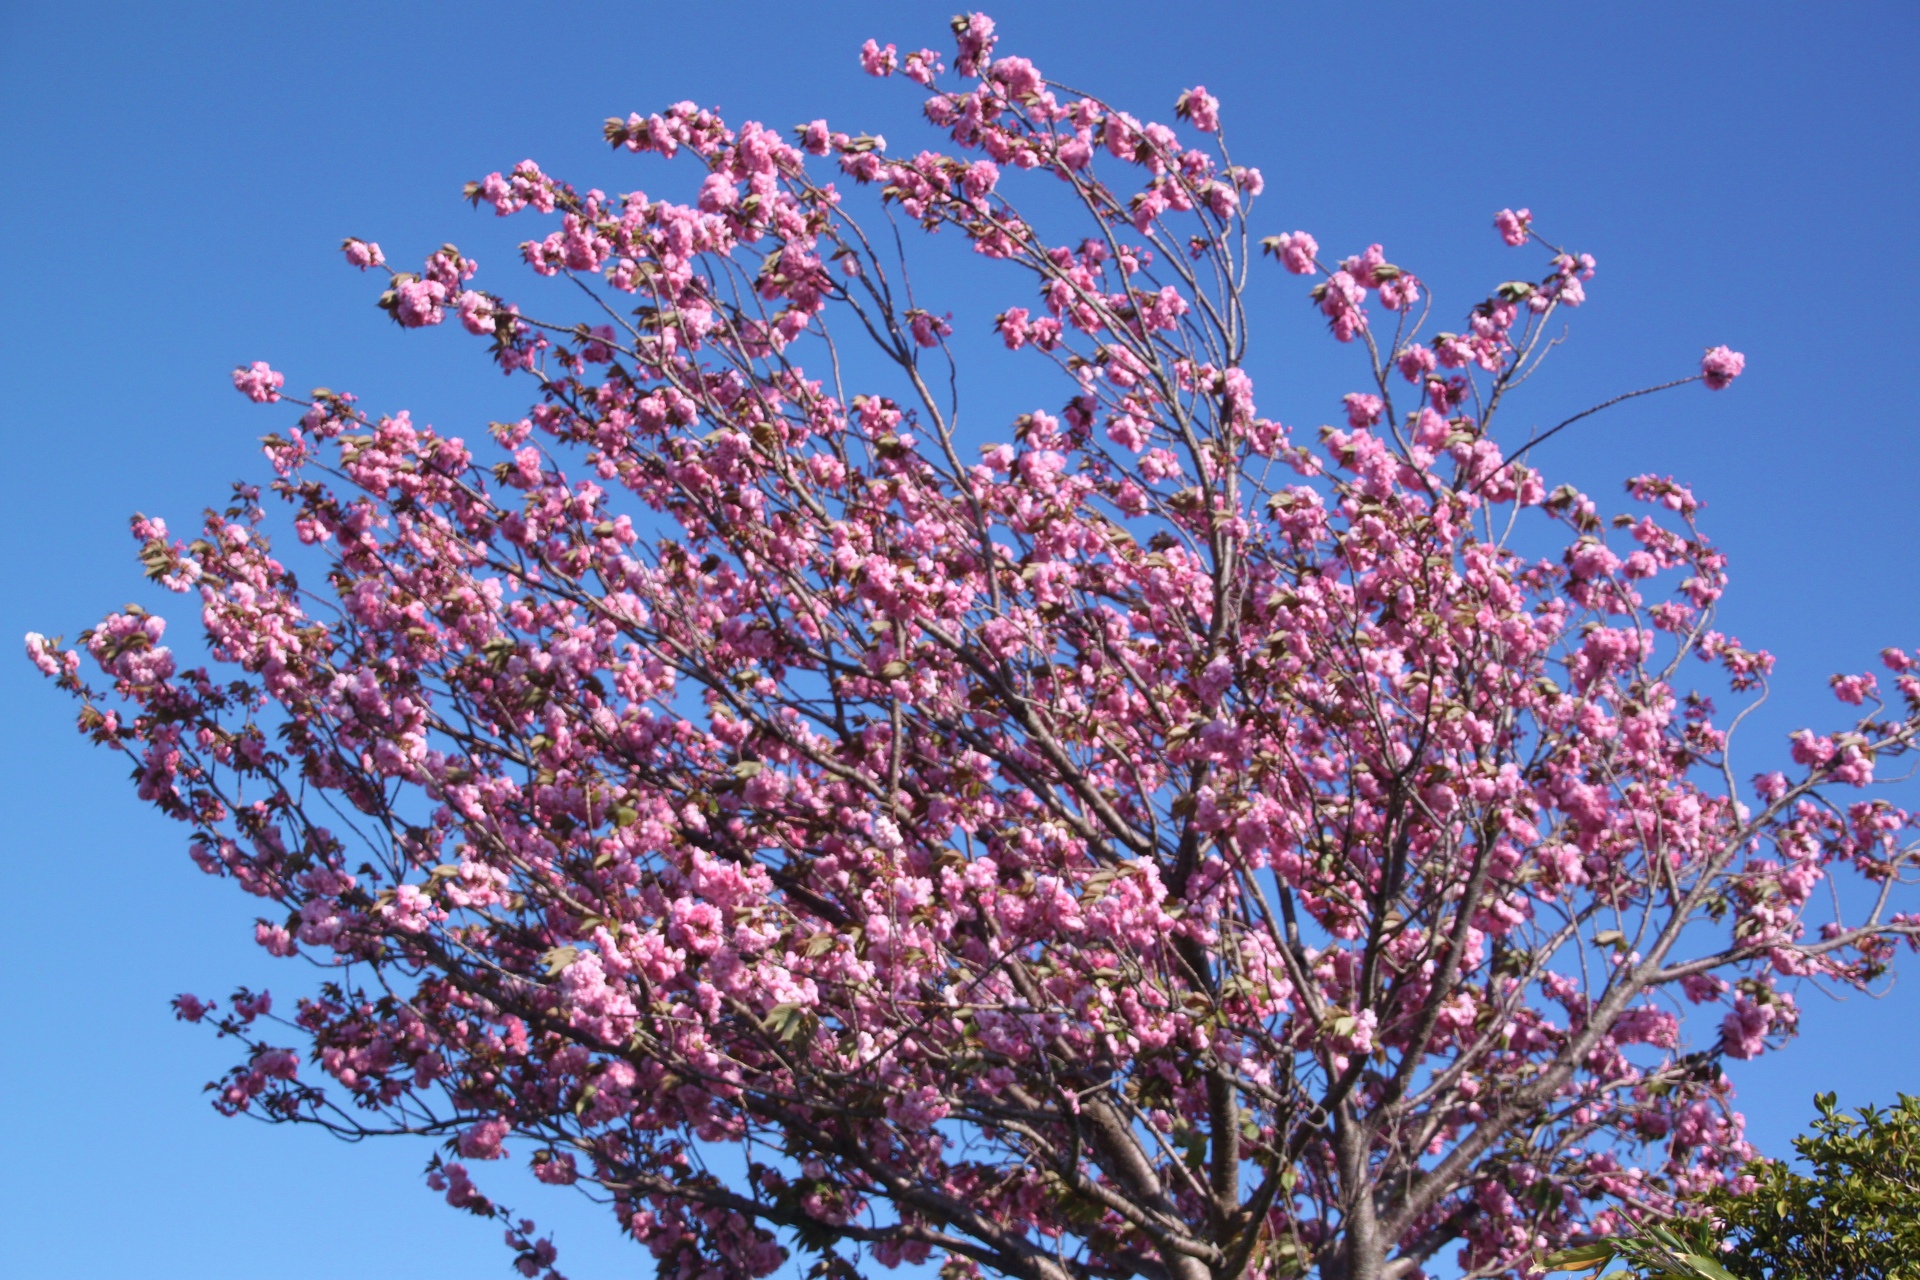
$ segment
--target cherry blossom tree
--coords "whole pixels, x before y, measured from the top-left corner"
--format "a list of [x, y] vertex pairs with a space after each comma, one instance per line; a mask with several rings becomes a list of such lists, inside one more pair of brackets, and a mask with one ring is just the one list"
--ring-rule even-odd
[[[1920, 928], [1899, 897], [1918, 856], [1913, 818], [1871, 788], [1920, 735], [1920, 657], [1889, 648], [1884, 673], [1835, 676], [1839, 725], [1796, 735], [1783, 771], [1737, 774], [1730, 735], [1765, 689], [1771, 657], [1713, 629], [1728, 574], [1684, 485], [1650, 474], [1628, 481], [1623, 515], [1542, 476], [1538, 447], [1576, 419], [1518, 438], [1496, 422], [1545, 359], [1595, 269], [1518, 210], [1494, 219], [1520, 266], [1444, 332], [1421, 280], [1374, 245], [1335, 259], [1304, 231], [1255, 238], [1261, 173], [1229, 158], [1220, 103], [1198, 86], [1159, 124], [1048, 80], [979, 14], [956, 19], [957, 56], [866, 44], [864, 69], [913, 80], [949, 150], [907, 154], [818, 120], [787, 135], [684, 104], [606, 124], [610, 144], [687, 165], [692, 202], [577, 190], [526, 161], [469, 187], [474, 204], [550, 220], [523, 248], [533, 272], [573, 282], [545, 319], [476, 284], [476, 264], [451, 245], [396, 273], [373, 242], [346, 241], [350, 264], [391, 274], [380, 304], [405, 329], [457, 321], [534, 390], [527, 416], [468, 440], [321, 388], [301, 401], [264, 362], [233, 375], [250, 399], [305, 410], [264, 443], [275, 477], [177, 538], [159, 518], [132, 521], [148, 576], [199, 601], [211, 666], [184, 670], [155, 615], [129, 607], [66, 646], [30, 635], [29, 657], [81, 702], [81, 731], [131, 758], [139, 795], [190, 828], [193, 861], [260, 900], [259, 945], [323, 971], [293, 1006], [250, 991], [176, 1006], [244, 1046], [214, 1105], [274, 1121], [442, 1140], [428, 1177], [452, 1205], [502, 1220], [522, 1274], [551, 1272], [554, 1248], [480, 1190], [479, 1166], [507, 1157], [604, 1202], [671, 1280], [745, 1280], [810, 1260], [816, 1277], [937, 1260], [943, 1280], [1417, 1276], [1444, 1249], [1466, 1275], [1493, 1276], [1738, 1180], [1749, 1152], [1722, 1067], [1790, 1037], [1799, 979], [1863, 987]], [[915, 229], [956, 233], [977, 255], [1007, 355], [1058, 370], [1059, 397], [1010, 423], [962, 430], [948, 320], [915, 291], [900, 247]], [[1337, 425], [1299, 433], [1258, 409], [1246, 296], [1300, 287], [1355, 370]], [[1616, 398], [1738, 377], [1744, 358], [1715, 346], [1694, 374]], [[275, 499], [297, 545], [275, 558]]]

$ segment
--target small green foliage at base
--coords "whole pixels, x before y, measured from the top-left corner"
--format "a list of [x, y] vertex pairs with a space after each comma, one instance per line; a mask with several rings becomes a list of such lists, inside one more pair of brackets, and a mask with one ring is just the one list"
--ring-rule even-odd
[[1635, 1277], [1639, 1280], [1920, 1280], [1920, 1098], [1901, 1094], [1892, 1109], [1862, 1108], [1857, 1114], [1838, 1111], [1833, 1093], [1814, 1099], [1819, 1115], [1810, 1133], [1794, 1140], [1795, 1151], [1811, 1173], [1804, 1175], [1780, 1161], [1757, 1161], [1745, 1171], [1755, 1184], [1742, 1193], [1718, 1192], [1703, 1205], [1712, 1217], [1645, 1224], [1632, 1235], [1597, 1241], [1550, 1256], [1541, 1265], [1550, 1272], [1594, 1272], [1618, 1264], [1599, 1279]]

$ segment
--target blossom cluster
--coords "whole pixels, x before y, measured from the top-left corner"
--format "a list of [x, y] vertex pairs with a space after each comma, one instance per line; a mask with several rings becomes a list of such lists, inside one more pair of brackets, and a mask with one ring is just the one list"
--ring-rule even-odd
[[[213, 667], [182, 669], [152, 613], [115, 613], [72, 649], [29, 636], [29, 658], [83, 701], [81, 730], [135, 758], [140, 795], [191, 827], [193, 860], [260, 901], [259, 944], [334, 971], [286, 1017], [263, 996], [176, 1005], [248, 1046], [217, 1106], [349, 1132], [431, 1133], [449, 1145], [430, 1177], [452, 1206], [503, 1219], [522, 1274], [552, 1272], [554, 1249], [477, 1189], [473, 1167], [522, 1158], [544, 1184], [594, 1186], [673, 1280], [767, 1276], [796, 1241], [842, 1269], [860, 1257], [1048, 1280], [1336, 1268], [1350, 1277], [1411, 1274], [1448, 1245], [1479, 1275], [1738, 1177], [1749, 1152], [1720, 1059], [1755, 1057], [1792, 1033], [1797, 979], [1863, 986], [1920, 923], [1888, 905], [1914, 860], [1913, 817], [1867, 788], [1920, 734], [1920, 656], [1889, 649], [1887, 674], [1835, 677], [1848, 725], [1795, 737], [1789, 769], [1739, 783], [1713, 691], [1759, 688], [1773, 661], [1713, 627], [1728, 575], [1685, 485], [1643, 474], [1614, 519], [1494, 430], [1501, 398], [1537, 370], [1596, 263], [1544, 239], [1530, 210], [1498, 214], [1501, 238], [1546, 260], [1429, 334], [1427, 287], [1374, 243], [1337, 259], [1301, 230], [1260, 241], [1362, 362], [1335, 424], [1302, 434], [1260, 410], [1248, 355], [1246, 219], [1263, 177], [1227, 159], [1221, 103], [1195, 86], [1165, 125], [1053, 84], [979, 13], [957, 19], [954, 58], [867, 43], [862, 68], [911, 80], [952, 151], [906, 154], [817, 120], [786, 135], [685, 103], [605, 124], [612, 146], [691, 162], [688, 202], [574, 189], [528, 160], [469, 185], [476, 206], [549, 220], [520, 250], [536, 277], [568, 277], [601, 301], [587, 321], [548, 320], [480, 286], [479, 265], [448, 244], [403, 273], [371, 241], [345, 241], [349, 264], [390, 274], [380, 305], [405, 329], [457, 321], [538, 391], [526, 415], [473, 441], [319, 390], [264, 448], [296, 547], [277, 558], [268, 495], [244, 486], [187, 541], [144, 516], [133, 527], [149, 577], [196, 597]], [[1021, 415], [1002, 439], [963, 441], [943, 395], [951, 320], [908, 301], [852, 210], [862, 190], [904, 221], [950, 229], [1027, 290], [993, 322], [1009, 356], [1057, 366], [1067, 402]], [[1021, 171], [1062, 184], [1085, 234], [1051, 241], [1010, 203]], [[847, 390], [823, 338], [829, 330], [871, 338], [889, 379]], [[1838, 875], [1887, 889], [1863, 917], [1824, 916], [1818, 889]], [[258, 363], [233, 376], [251, 400], [295, 400]], [[1724, 388], [1745, 360], [1716, 346], [1694, 380]], [[720, 1179], [703, 1153], [736, 1144], [748, 1176]], [[1546, 560], [1516, 550], [1516, 524], [1565, 548]]]

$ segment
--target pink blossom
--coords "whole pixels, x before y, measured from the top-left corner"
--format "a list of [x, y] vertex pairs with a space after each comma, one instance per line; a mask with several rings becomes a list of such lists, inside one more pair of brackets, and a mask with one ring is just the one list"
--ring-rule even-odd
[[1349, 272], [1342, 270], [1332, 273], [1319, 288], [1319, 308], [1328, 319], [1330, 330], [1338, 341], [1346, 342], [1368, 327], [1367, 316], [1363, 303], [1366, 291]]
[[1091, 137], [1084, 129], [1074, 135], [1059, 142], [1057, 153], [1061, 164], [1067, 169], [1073, 171], [1083, 170], [1092, 162], [1093, 148]]
[[232, 1000], [232, 1006], [236, 1015], [244, 1022], [250, 1022], [271, 1012], [272, 1004], [271, 994], [266, 992], [255, 994], [243, 990]]
[[36, 632], [28, 632], [25, 636], [25, 650], [30, 660], [46, 676], [57, 676], [62, 673], [63, 668], [58, 656], [58, 651], [47, 641], [46, 637]]
[[703, 180], [698, 197], [698, 207], [705, 213], [720, 213], [734, 206], [738, 199], [738, 190], [734, 183], [725, 174], [713, 173]]
[[1418, 384], [1437, 367], [1437, 360], [1434, 353], [1430, 348], [1419, 345], [1413, 345], [1402, 350], [1396, 358], [1396, 365], [1407, 381]]
[[439, 324], [444, 318], [443, 305], [447, 299], [448, 293], [446, 286], [437, 280], [410, 279], [398, 283], [395, 288], [396, 301], [394, 314], [399, 323], [406, 327], [419, 327]]
[[1182, 94], [1176, 106], [1176, 114], [1190, 121], [1196, 129], [1209, 133], [1216, 132], [1219, 127], [1219, 101], [1202, 86], [1197, 85]]
[[1329, 1042], [1341, 1053], [1363, 1055], [1371, 1052], [1374, 1047], [1379, 1015], [1369, 1007], [1356, 1013], [1340, 1013], [1334, 1018]]
[[908, 1130], [925, 1131], [944, 1118], [952, 1110], [936, 1089], [927, 1085], [923, 1085], [909, 1092], [890, 1095], [887, 1104], [887, 1115], [894, 1123]]
[[1659, 1008], [1642, 1007], [1625, 1011], [1616, 1024], [1615, 1040], [1624, 1044], [1646, 1044], [1661, 1048], [1675, 1048], [1678, 1042], [1678, 1021], [1674, 1014]]
[[570, 1185], [576, 1182], [578, 1177], [575, 1159], [571, 1154], [542, 1152], [538, 1155], [549, 1155], [549, 1159], [541, 1160], [537, 1155], [531, 1170], [537, 1180], [552, 1185]]
[[883, 77], [891, 75], [898, 65], [897, 50], [895, 45], [889, 44], [882, 49], [874, 39], [868, 39], [860, 50], [860, 65], [869, 75]]
[[1686, 998], [1694, 1004], [1707, 1003], [1718, 999], [1728, 990], [1728, 983], [1723, 979], [1711, 974], [1689, 974], [1679, 981]]
[[1108, 117], [1104, 126], [1104, 141], [1109, 153], [1119, 160], [1132, 163], [1137, 160], [1142, 141], [1140, 122], [1128, 113], [1120, 112]]
[[932, 88], [937, 75], [945, 68], [936, 50], [924, 48], [905, 55], [903, 70], [906, 76], [924, 87]]
[[280, 400], [279, 389], [285, 383], [284, 375], [271, 369], [266, 362], [256, 361], [249, 366], [238, 367], [233, 371], [232, 378], [235, 388], [255, 403], [271, 403]]
[[1738, 1059], [1748, 1060], [1758, 1057], [1765, 1049], [1765, 1039], [1775, 1020], [1773, 1007], [1753, 1001], [1743, 994], [1736, 997], [1735, 1005], [1722, 1022], [1722, 1044], [1727, 1054]]
[[1380, 397], [1363, 393], [1348, 393], [1344, 398], [1349, 425], [1357, 429], [1371, 426], [1379, 420], [1384, 404]]
[[979, 11], [967, 15], [956, 17], [952, 23], [958, 45], [955, 69], [961, 76], [976, 76], [987, 63], [997, 39], [995, 21], [989, 16]]
[[1862, 705], [1866, 698], [1876, 696], [1878, 691], [1877, 678], [1871, 673], [1847, 676], [1835, 675], [1829, 680], [1836, 697], [1844, 703], [1856, 706]]
[[1273, 241], [1274, 247], [1286, 269], [1295, 274], [1310, 274], [1316, 269], [1315, 260], [1319, 250], [1318, 242], [1310, 235], [1302, 230], [1277, 236]]
[[1373, 242], [1362, 254], [1349, 256], [1340, 263], [1341, 269], [1347, 273], [1364, 288], [1374, 288], [1378, 282], [1377, 270], [1387, 264], [1382, 244]]
[[507, 1154], [501, 1143], [510, 1130], [506, 1120], [498, 1117], [493, 1117], [474, 1124], [461, 1132], [458, 1138], [458, 1147], [460, 1154], [468, 1158], [491, 1160], [499, 1158]]
[[1009, 309], [996, 318], [995, 328], [1002, 336], [1005, 346], [1010, 350], [1017, 350], [1026, 344], [1028, 337], [1028, 321], [1030, 313], [1026, 308], [1016, 307]]
[[255, 933], [256, 941], [271, 955], [279, 957], [291, 956], [297, 952], [289, 931], [284, 926], [270, 925], [263, 922], [256, 925]]
[[348, 262], [363, 271], [374, 266], [384, 265], [385, 260], [379, 244], [350, 237], [342, 242], [342, 250]]
[[1506, 245], [1518, 247], [1525, 244], [1530, 236], [1531, 210], [1523, 208], [1517, 211], [1510, 209], [1502, 209], [1494, 216], [1494, 224]]
[[1020, 57], [1001, 58], [993, 63], [989, 72], [990, 78], [1000, 85], [1009, 97], [1017, 101], [1035, 96], [1041, 91], [1043, 81], [1038, 70], [1030, 60]]
[[298, 1075], [299, 1058], [290, 1050], [282, 1048], [269, 1048], [255, 1055], [252, 1062], [253, 1069], [264, 1077], [271, 1079], [292, 1080]]
[[1133, 226], [1143, 234], [1147, 233], [1155, 221], [1169, 209], [1170, 205], [1165, 193], [1156, 187], [1134, 197]]
[[1837, 748], [1832, 738], [1818, 735], [1803, 729], [1791, 734], [1792, 746], [1791, 754], [1795, 762], [1814, 768], [1824, 767], [1836, 756]]
[[1703, 380], [1710, 389], [1724, 389], [1744, 371], [1745, 356], [1722, 345], [1708, 350], [1702, 359], [1701, 366]]
[[1389, 279], [1380, 281], [1377, 287], [1381, 304], [1391, 311], [1403, 310], [1415, 304], [1420, 299], [1421, 281], [1409, 272], [1403, 272]]
[[932, 347], [938, 345], [941, 338], [951, 334], [951, 326], [944, 320], [922, 311], [916, 311], [910, 315], [909, 327], [914, 340], [919, 347]]
[[1254, 387], [1252, 379], [1241, 367], [1228, 368], [1222, 376], [1223, 401], [1230, 418], [1241, 420], [1251, 419], [1255, 414]]
[[1222, 182], [1211, 182], [1203, 188], [1204, 203], [1215, 215], [1223, 220], [1231, 218], [1239, 206], [1239, 194], [1230, 184]]
[[496, 327], [492, 302], [483, 294], [469, 290], [461, 293], [457, 300], [457, 308], [463, 327], [471, 334], [492, 336]]
[[988, 160], [979, 160], [969, 165], [964, 172], [962, 178], [962, 187], [967, 199], [977, 202], [994, 189], [1000, 176], [998, 167]]
[[493, 1208], [492, 1202], [478, 1192], [464, 1166], [456, 1162], [450, 1163], [428, 1175], [428, 1185], [435, 1190], [444, 1191], [447, 1203], [453, 1207], [483, 1213], [491, 1213]]

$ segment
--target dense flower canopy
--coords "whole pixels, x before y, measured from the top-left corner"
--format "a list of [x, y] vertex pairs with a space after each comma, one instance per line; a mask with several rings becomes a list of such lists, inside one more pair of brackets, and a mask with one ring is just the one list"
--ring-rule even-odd
[[[1247, 219], [1263, 177], [1228, 158], [1221, 103], [1196, 86], [1160, 124], [1051, 83], [976, 14], [955, 20], [956, 57], [867, 43], [865, 70], [911, 78], [953, 150], [906, 155], [818, 120], [787, 136], [686, 104], [606, 123], [612, 145], [691, 164], [691, 202], [574, 189], [527, 161], [469, 186], [475, 204], [552, 221], [523, 247], [531, 270], [580, 284], [584, 319], [541, 319], [478, 284], [477, 265], [451, 244], [395, 274], [376, 243], [347, 240], [351, 265], [391, 272], [380, 306], [407, 329], [457, 321], [539, 392], [527, 416], [472, 442], [323, 389], [297, 402], [265, 362], [234, 371], [250, 399], [305, 408], [266, 448], [299, 549], [276, 559], [263, 495], [246, 485], [189, 540], [144, 516], [133, 522], [149, 577], [198, 598], [214, 668], [179, 670], [157, 615], [129, 608], [82, 637], [110, 689], [89, 684], [78, 652], [30, 635], [29, 656], [83, 702], [82, 730], [134, 757], [139, 795], [192, 827], [194, 861], [267, 902], [259, 944], [328, 971], [284, 1019], [264, 993], [178, 1004], [248, 1046], [216, 1097], [222, 1111], [447, 1140], [430, 1177], [453, 1205], [504, 1218], [523, 1274], [551, 1270], [554, 1250], [475, 1185], [479, 1163], [509, 1157], [605, 1200], [673, 1280], [758, 1278], [802, 1248], [825, 1274], [939, 1258], [948, 1280], [990, 1271], [1029, 1280], [1415, 1275], [1443, 1247], [1472, 1275], [1508, 1274], [1540, 1251], [1735, 1179], [1749, 1154], [1719, 1059], [1754, 1057], [1793, 1031], [1795, 979], [1865, 985], [1920, 923], [1901, 912], [1914, 820], [1869, 788], [1920, 732], [1920, 658], [1887, 649], [1886, 674], [1835, 677], [1844, 725], [1794, 738], [1791, 771], [1737, 778], [1717, 697], [1751, 701], [1772, 662], [1712, 626], [1728, 574], [1683, 484], [1639, 475], [1617, 517], [1536, 469], [1537, 444], [1494, 434], [1504, 399], [1537, 371], [1596, 268], [1509, 209], [1494, 224], [1524, 265], [1440, 332], [1422, 281], [1374, 245], [1335, 259], [1302, 230], [1255, 240]], [[1007, 357], [1055, 366], [1063, 399], [971, 445], [958, 426], [947, 319], [917, 301], [897, 251], [850, 210], [877, 192], [880, 223], [957, 231], [982, 259]], [[1339, 424], [1304, 438], [1257, 407], [1243, 296], [1298, 276], [1358, 375]], [[1030, 205], [1074, 210], [1075, 236], [1044, 235], [1008, 193], [1044, 181]], [[1726, 388], [1745, 360], [1720, 346], [1677, 382]]]

